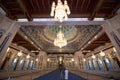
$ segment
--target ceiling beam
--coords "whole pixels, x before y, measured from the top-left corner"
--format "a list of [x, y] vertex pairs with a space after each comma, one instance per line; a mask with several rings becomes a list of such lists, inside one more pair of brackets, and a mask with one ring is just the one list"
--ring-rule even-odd
[[89, 45], [94, 46], [99, 46], [105, 44], [103, 43], [92, 43]]
[[[94, 36], [90, 41], [91, 43], [95, 41], [96, 40], [105, 33], [102, 29], [97, 35], [96, 33], [97, 37], [98, 38], [94, 38]], [[89, 48], [87, 47], [91, 45], [87, 43], [81, 47], [79, 47], [83, 50]]]
[[22, 0], [17, 0], [17, 2], [22, 10], [23, 12], [26, 16], [29, 21], [32, 21], [32, 18], [28, 10]]
[[87, 11], [91, 2], [91, 0], [87, 0], [86, 9]]
[[91, 43], [103, 43], [108, 42], [104, 40], [102, 41], [103, 40], [98, 41], [98, 40]]
[[114, 10], [112, 10], [110, 15], [106, 14], [106, 18], [105, 16], [106, 19], [113, 17], [116, 13], [117, 11], [120, 7], [120, 0], [117, 5], [115, 5], [117, 6], [112, 9]]
[[41, 0], [42, 5], [44, 9], [45, 11], [46, 9], [44, 1], [45, 0]]
[[96, 15], [96, 13], [97, 13], [104, 2], [106, 0], [98, 0], [98, 4], [97, 2], [96, 6], [91, 14], [90, 13], [89, 20], [93, 20]]
[[39, 50], [40, 50], [40, 46], [39, 48], [38, 45], [34, 44], [31, 44], [32, 40], [27, 37], [28, 39], [25, 38], [25, 34], [20, 31], [18, 31], [18, 33], [23, 39], [24, 40], [25, 40], [34, 47]]
[[34, 1], [36, 4], [39, 11], [40, 9], [39, 1], [38, 0], [34, 0]]
[[[5, 11], [7, 16], [12, 19], [16, 19], [15, 15], [12, 15], [11, 12], [6, 8], [7, 6], [6, 3], [3, 2], [0, 0], [0, 5], [2, 9]], [[5, 6], [6, 6], [6, 7]]]
[[75, 8], [76, 8], [76, 11], [79, 3], [79, 0], [77, 0]]
[[85, 4], [84, 5], [85, 1], [86, 0], [83, 0], [80, 8], [81, 12], [82, 12], [83, 9], [84, 11], [83, 7]]
[[27, 42], [22, 40], [18, 40], [15, 42], [19, 44], [20, 43], [29, 43]]
[[34, 9], [36, 9], [34, 7], [33, 0], [30, 0], [31, 7]]
[[[52, 5], [51, 3], [50, 5], [50, 0], [47, 0], [48, 6], [49, 7], [53, 6]], [[50, 8], [50, 10], [51, 10], [51, 9]]]
[[50, 19], [47, 20], [49, 21], [45, 21], [31, 22], [17, 22], [21, 25], [31, 25], [35, 26], [44, 25], [100, 25], [104, 24], [104, 21], [73, 21], [75, 20], [71, 21], [65, 21], [61, 23], [59, 21], [55, 21]]

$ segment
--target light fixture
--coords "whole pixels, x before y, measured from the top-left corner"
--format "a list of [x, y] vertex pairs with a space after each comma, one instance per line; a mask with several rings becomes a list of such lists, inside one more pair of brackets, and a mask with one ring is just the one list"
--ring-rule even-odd
[[72, 58], [71, 61], [74, 62], [74, 58]]
[[29, 59], [30, 57], [29, 53], [26, 58]]
[[38, 61], [38, 58], [35, 60]]
[[47, 61], [49, 62], [50, 60], [48, 57]]
[[62, 57], [59, 57], [59, 61], [61, 62], [62, 61]]
[[51, 14], [49, 15], [54, 16], [55, 20], [59, 20], [61, 22], [64, 20], [68, 19], [68, 15], [70, 15], [70, 10], [66, 0], [64, 0], [64, 5], [61, 0], [58, 0], [57, 4], [56, 6], [55, 2], [52, 3], [51, 12]]
[[22, 56], [22, 51], [19, 51], [17, 55], [20, 56]]
[[105, 53], [102, 51], [100, 51], [100, 56], [105, 56]]
[[7, 53], [10, 49], [8, 46]]
[[54, 41], [54, 45], [60, 48], [62, 48], [62, 47], [67, 45], [67, 41], [64, 36], [64, 34], [61, 30], [61, 26], [59, 26], [60, 28], [59, 32], [57, 33], [57, 37]]
[[117, 52], [115, 48], [113, 47], [114, 52]]
[[84, 59], [83, 57], [83, 61], [86, 61], [85, 57]]
[[94, 55], [92, 55], [92, 58], [95, 59], [97, 57]]

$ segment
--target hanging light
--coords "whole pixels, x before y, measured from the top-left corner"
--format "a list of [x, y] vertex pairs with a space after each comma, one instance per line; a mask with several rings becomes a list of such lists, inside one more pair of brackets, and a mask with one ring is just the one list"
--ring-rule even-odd
[[64, 5], [61, 0], [58, 0], [57, 4], [56, 6], [55, 2], [52, 3], [51, 12], [51, 14], [49, 15], [54, 16], [55, 20], [59, 20], [61, 22], [64, 20], [68, 19], [68, 15], [70, 15], [70, 9], [69, 8], [66, 0], [64, 0]]
[[100, 51], [100, 56], [105, 56], [105, 53], [102, 51]]
[[7, 53], [10, 49], [8, 46]]
[[29, 59], [30, 57], [29, 53], [26, 58]]
[[35, 60], [38, 61], [38, 58]]
[[92, 55], [92, 58], [95, 59], [97, 57], [94, 55]]
[[114, 46], [113, 48], [114, 52], [117, 52]]
[[62, 57], [59, 57], [59, 61], [61, 62], [62, 61]]
[[74, 58], [72, 58], [71, 61], [74, 62]]
[[22, 56], [22, 51], [19, 51], [17, 55], [20, 56]]
[[83, 57], [83, 61], [86, 61], [85, 57], [84, 59]]
[[50, 60], [48, 57], [47, 61], [49, 62]]
[[64, 34], [61, 30], [61, 26], [60, 25], [60, 29], [58, 33], [57, 32], [57, 37], [54, 41], [54, 45], [60, 48], [62, 48], [62, 47], [67, 45], [67, 41], [64, 36]]

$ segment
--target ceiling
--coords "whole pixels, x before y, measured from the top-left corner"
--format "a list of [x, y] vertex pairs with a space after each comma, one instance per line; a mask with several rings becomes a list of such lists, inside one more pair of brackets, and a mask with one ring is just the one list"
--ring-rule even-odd
[[84, 26], [80, 25], [82, 26], [78, 25], [80, 26], [77, 25], [71, 26], [67, 26], [63, 25], [61, 30], [65, 33], [65, 37], [67, 40], [67, 44], [68, 42], [67, 46], [66, 46], [62, 48], [60, 48], [53, 45], [55, 37], [56, 39], [56, 34], [59, 29], [59, 26], [54, 26], [56, 25], [52, 26], [32, 26], [28, 25], [30, 26], [22, 26], [20, 29], [22, 33], [23, 33], [30, 39], [38, 46], [42, 49], [40, 50], [43, 50], [49, 53], [62, 52], [70, 53], [74, 53], [75, 51], [80, 50], [80, 49], [83, 45], [83, 44], [87, 42], [94, 36], [102, 29], [102, 27], [98, 25], [85, 25], [87, 26], [83, 25]]
[[98, 46], [103, 46], [107, 43], [110, 43], [111, 42], [106, 33], [104, 32], [99, 36], [95, 38], [95, 36], [93, 41], [89, 41], [87, 46], [87, 43], [86, 46], [82, 49], [83, 53], [84, 54], [88, 53], [90, 51], [94, 51], [94, 49], [100, 47]]
[[[12, 19], [25, 18], [26, 18], [30, 21], [32, 21], [34, 17], [35, 18], [46, 18], [50, 17], [51, 6], [53, 1], [57, 2], [57, 0], [0, 0], [0, 6], [4, 9], [7, 14], [8, 17]], [[71, 13], [69, 17], [74, 18], [80, 18], [82, 17], [90, 19], [88, 20], [92, 20], [96, 17], [101, 17], [107, 19], [113, 17], [116, 13], [116, 12], [120, 7], [120, 0], [67, 0], [68, 2], [68, 4], [70, 8]], [[62, 1], [63, 3], [63, 0]]]
[[38, 46], [33, 45], [33, 44], [28, 38], [23, 36], [18, 32], [15, 36], [13, 40], [12, 39], [12, 43], [18, 45], [16, 46], [20, 46], [23, 47], [29, 51], [36, 51], [36, 52], [33, 53], [37, 54], [39, 53], [37, 51], [40, 50], [36, 47]]
[[[59, 28], [55, 25], [48, 26], [44, 26], [47, 24], [41, 25], [37, 25], [37, 26], [28, 24], [30, 25], [22, 25], [19, 32], [21, 32], [30, 39], [30, 40], [34, 42], [32, 43], [28, 40], [24, 38], [21, 34], [17, 33], [14, 39], [13, 38], [13, 43], [15, 43], [26, 48], [30, 51], [34, 50], [38, 50], [37, 47], [38, 47], [42, 50], [46, 51], [48, 53], [73, 53], [76, 51], [81, 49], [84, 45], [84, 44], [88, 43], [90, 39], [94, 37], [97, 33], [99, 33], [102, 29], [100, 25], [75, 25], [67, 26], [69, 25], [64, 25], [62, 29], [65, 34], [65, 38], [67, 39], [68, 43], [68, 45], [60, 49], [59, 48], [54, 46], [53, 43], [53, 41], [56, 36], [55, 34], [56, 34]], [[11, 19], [16, 20], [22, 18], [26, 18], [30, 21], [32, 21], [34, 17], [35, 18], [51, 18], [50, 14], [52, 2], [54, 1], [57, 2], [57, 0], [0, 0], [0, 7], [6, 12], [6, 16], [7, 16]], [[67, 17], [72, 18], [89, 18], [87, 19], [92, 20], [95, 18], [103, 18], [108, 19], [116, 15], [116, 11], [120, 8], [120, 0], [67, 0], [70, 8], [71, 14]], [[84, 48], [84, 50], [93, 50], [97, 47], [101, 45], [103, 45], [107, 42], [110, 42], [109, 38], [107, 36], [105, 32], [104, 34], [99, 37]], [[69, 24], [74, 23], [75, 21], [73, 22], [69, 22]], [[62, 2], [65, 0], [61, 0]], [[35, 44], [36, 46], [32, 45]]]
[[74, 40], [76, 36], [77, 37], [78, 32], [77, 28], [73, 26], [67, 26], [69, 25], [65, 26], [64, 26], [60, 28], [60, 26], [44, 26], [46, 27], [43, 32], [44, 38], [46, 38], [47, 41], [48, 39], [52, 41], [51, 44], [53, 42], [56, 37], [56, 35], [59, 31], [60, 30], [63, 32], [66, 39], [66, 40], [70, 42], [73, 38]]
[[[45, 35], [44, 35], [46, 32], [44, 31], [50, 31], [48, 32], [47, 33], [50, 34], [54, 32], [55, 30], [55, 33], [58, 27], [59, 29], [59, 26], [22, 26], [18, 32], [15, 36], [12, 42], [13, 43], [18, 44], [16, 45], [21, 46], [25, 48], [29, 51], [34, 52], [36, 54], [40, 53], [37, 51], [42, 50], [48, 53], [49, 54], [72, 54], [77, 51], [80, 50], [82, 50], [84, 55], [85, 54], [89, 52], [89, 51], [93, 51], [96, 48], [100, 46], [102, 46], [106, 44], [106, 43], [110, 43], [110, 40], [105, 32], [103, 31], [101, 26], [95, 25], [90, 25], [88, 26], [62, 26], [65, 27], [69, 27], [69, 28], [72, 27], [71, 29], [75, 29], [77, 30], [77, 34], [72, 38], [68, 40], [68, 44], [67, 46], [60, 49], [60, 48], [54, 46], [53, 44], [53, 40], [49, 39], [50, 38], [45, 38]], [[69, 32], [68, 28], [64, 28], [63, 27], [63, 32], [67, 32], [67, 31]], [[100, 34], [98, 37], [99, 32]]]

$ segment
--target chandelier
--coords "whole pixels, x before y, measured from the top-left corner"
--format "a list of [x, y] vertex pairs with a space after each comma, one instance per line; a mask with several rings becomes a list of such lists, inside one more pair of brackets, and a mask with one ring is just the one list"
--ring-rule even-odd
[[64, 34], [61, 30], [61, 26], [60, 25], [60, 29], [58, 33], [57, 32], [57, 37], [54, 41], [54, 45], [60, 48], [62, 48], [62, 47], [67, 45], [67, 41], [64, 36]]
[[69, 8], [66, 0], [64, 1], [64, 5], [61, 0], [58, 0], [57, 4], [56, 6], [54, 1], [52, 4], [51, 11], [51, 16], [54, 16], [55, 20], [59, 20], [61, 23], [63, 20], [67, 20], [68, 19], [68, 15], [70, 15], [70, 9]]

